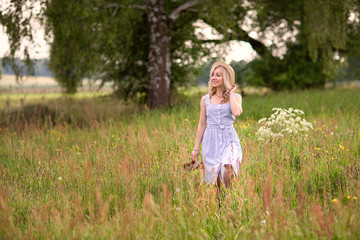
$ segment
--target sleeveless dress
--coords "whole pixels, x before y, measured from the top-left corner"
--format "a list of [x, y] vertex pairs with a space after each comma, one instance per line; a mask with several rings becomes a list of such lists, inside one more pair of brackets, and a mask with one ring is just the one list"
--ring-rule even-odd
[[237, 177], [242, 157], [242, 151], [239, 138], [233, 126], [236, 117], [231, 113], [230, 102], [223, 104], [211, 104], [209, 94], [207, 94], [205, 102], [206, 112], [206, 118], [207, 126], [203, 135], [202, 154], [203, 161], [205, 168], [203, 179], [205, 183], [215, 183], [220, 172], [222, 181], [224, 178], [225, 169], [224, 165], [231, 164]]

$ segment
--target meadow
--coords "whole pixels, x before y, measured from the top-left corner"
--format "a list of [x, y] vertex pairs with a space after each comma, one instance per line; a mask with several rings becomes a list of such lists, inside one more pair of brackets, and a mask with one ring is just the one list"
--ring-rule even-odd
[[[177, 104], [166, 110], [149, 110], [145, 107], [120, 101], [104, 95], [84, 94], [80, 97], [65, 97], [61, 95], [31, 94], [25, 96], [1, 94], [0, 99], [1, 112], [0, 124], [0, 237], [6, 239], [192, 239], [360, 239], [360, 123], [360, 90], [339, 88], [323, 90], [258, 94], [249, 95], [243, 98], [244, 113], [234, 122], [243, 150], [243, 159], [238, 176], [233, 183], [231, 189], [223, 189], [223, 194], [218, 198], [215, 186], [202, 183], [202, 169], [189, 172], [182, 169], [182, 165], [190, 160], [190, 153], [194, 145], [199, 111], [199, 100], [206, 91], [200, 87], [182, 92], [176, 99]], [[304, 118], [314, 125], [307, 138], [296, 136], [261, 142], [257, 140], [255, 133], [259, 127], [258, 119], [270, 116], [274, 107], [299, 109], [305, 112]], [[24, 98], [21, 111], [19, 98]]]

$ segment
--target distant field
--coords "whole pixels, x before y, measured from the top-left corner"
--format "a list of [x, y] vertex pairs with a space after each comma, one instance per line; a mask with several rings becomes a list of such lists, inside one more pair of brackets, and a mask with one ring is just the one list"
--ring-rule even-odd
[[[54, 78], [50, 77], [27, 77], [29, 76], [23, 77], [18, 83], [14, 75], [10, 75], [4, 74], [0, 82], [0, 91], [12, 93], [36, 93], [57, 92], [61, 92], [62, 90], [59, 85]], [[83, 87], [79, 87], [77, 91], [96, 91], [98, 86], [99, 82], [96, 83], [84, 80]], [[100, 91], [111, 91], [111, 86], [107, 83]]]
[[11, 75], [5, 74], [3, 76], [2, 74], [2, 79], [0, 81], [0, 86], [2, 87], [6, 87], [10, 86], [14, 87], [18, 85], [23, 86], [53, 86], [58, 85], [54, 78], [50, 77], [30, 77], [26, 76], [22, 78], [22, 80], [19, 85], [16, 81], [15, 75]]
[[[22, 109], [18, 105], [24, 95], [10, 94], [0, 98], [1, 111], [0, 126], [0, 236], [5, 239], [360, 239], [360, 108], [360, 90], [339, 88], [332, 89], [247, 95], [243, 100], [244, 113], [237, 119], [234, 126], [239, 135], [243, 151], [243, 160], [238, 177], [234, 182], [231, 190], [223, 190], [222, 195], [217, 195], [215, 186], [202, 184], [202, 171], [184, 172], [181, 165], [190, 160], [190, 153], [194, 145], [196, 129], [198, 121], [200, 97], [207, 92], [205, 87], [183, 90], [176, 105], [168, 109], [149, 111], [146, 107], [107, 97], [92, 96], [88, 93], [69, 97], [56, 93], [27, 95]], [[255, 134], [259, 127], [257, 122], [260, 118], [269, 117], [274, 107], [301, 109], [305, 112], [304, 118], [313, 125], [307, 136], [288, 136], [272, 141], [259, 142]]]
[[[0, 80], [0, 92], [15, 93], [40, 93], [61, 92], [62, 90], [58, 84], [53, 77], [23, 77], [21, 81], [17, 83], [15, 76], [13, 75], [4, 74]], [[94, 83], [84, 79], [83, 87], [79, 87], [77, 91], [96, 91], [99, 84], [99, 82]], [[360, 81], [354, 81], [347, 83], [337, 84], [338, 87], [349, 89], [360, 89]], [[243, 90], [250, 95], [255, 93], [262, 94], [269, 91], [268, 89], [264, 88], [257, 88], [247, 87]], [[111, 84], [107, 83], [100, 91], [104, 92], [112, 91]], [[330, 88], [334, 85], [330, 83], [326, 85], [326, 88]]]

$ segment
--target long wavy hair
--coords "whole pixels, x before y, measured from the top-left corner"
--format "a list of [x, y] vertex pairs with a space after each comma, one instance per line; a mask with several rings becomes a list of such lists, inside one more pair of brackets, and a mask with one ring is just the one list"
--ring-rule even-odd
[[208, 84], [208, 89], [210, 96], [210, 97], [216, 94], [217, 88], [213, 86], [211, 79], [211, 77], [213, 74], [215, 70], [215, 69], [220, 68], [221, 70], [224, 83], [223, 87], [223, 91], [222, 93], [223, 99], [221, 102], [221, 104], [226, 103], [229, 101], [230, 97], [230, 90], [232, 89], [232, 85], [230, 82], [230, 76], [228, 72], [223, 66], [219, 65], [217, 66], [215, 66], [210, 73], [210, 78]]

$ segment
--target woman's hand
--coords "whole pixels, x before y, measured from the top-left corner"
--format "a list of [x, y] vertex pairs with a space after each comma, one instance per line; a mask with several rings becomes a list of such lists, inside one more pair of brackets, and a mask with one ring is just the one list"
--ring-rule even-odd
[[196, 161], [198, 159], [200, 152], [199, 150], [193, 150], [191, 153], [191, 159], [192, 161]]

